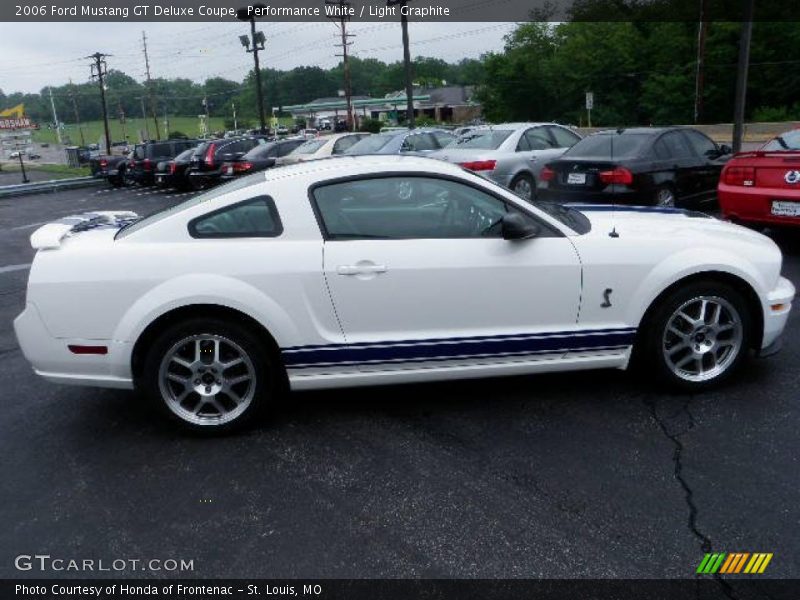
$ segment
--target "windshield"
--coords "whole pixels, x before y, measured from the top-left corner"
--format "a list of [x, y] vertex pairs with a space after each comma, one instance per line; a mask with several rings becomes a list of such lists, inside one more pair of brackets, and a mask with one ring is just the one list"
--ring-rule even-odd
[[367, 154], [377, 152], [386, 146], [395, 137], [391, 135], [373, 135], [365, 138], [352, 146], [343, 153], [348, 154]]
[[306, 142], [296, 148], [293, 152], [295, 154], [313, 154], [323, 146], [329, 140], [321, 139], [314, 139]]
[[248, 160], [266, 158], [270, 156], [270, 151], [274, 149], [275, 143], [268, 143], [266, 144], [259, 145], [250, 150], [242, 156], [242, 160]]
[[780, 135], [765, 144], [761, 149], [765, 151], [777, 151], [800, 150], [800, 128]]
[[175, 214], [227, 193], [242, 189], [264, 181], [265, 177], [263, 171], [236, 179], [226, 184], [214, 188], [180, 203], [150, 214], [121, 228], [116, 234], [115, 239], [120, 239], [154, 223]]
[[175, 160], [176, 162], [181, 161], [188, 161], [191, 157], [194, 152], [194, 148], [190, 148], [192, 149], [185, 150], [176, 156]]
[[472, 131], [457, 139], [448, 146], [451, 148], [457, 148], [492, 149], [496, 149], [512, 134], [511, 130], [482, 130], [478, 131]]
[[563, 157], [582, 157], [605, 159], [611, 159], [619, 157], [629, 157], [637, 155], [642, 147], [652, 138], [652, 134], [614, 133], [615, 134], [595, 134], [582, 139], [564, 153]]

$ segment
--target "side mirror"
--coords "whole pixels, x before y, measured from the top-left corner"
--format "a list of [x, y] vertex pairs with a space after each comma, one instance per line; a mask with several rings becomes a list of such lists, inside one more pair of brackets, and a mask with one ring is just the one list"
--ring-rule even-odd
[[522, 240], [534, 238], [539, 234], [540, 228], [536, 223], [522, 214], [515, 212], [510, 212], [502, 220], [501, 224], [502, 237], [506, 240]]
[[719, 149], [720, 155], [725, 155], [732, 154], [732, 151], [733, 152], [731, 147], [725, 144], [719, 145]]

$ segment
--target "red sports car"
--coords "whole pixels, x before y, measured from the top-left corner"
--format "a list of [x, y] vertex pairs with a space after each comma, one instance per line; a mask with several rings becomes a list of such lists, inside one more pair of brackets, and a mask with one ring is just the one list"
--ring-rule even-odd
[[718, 189], [718, 195], [723, 217], [732, 221], [760, 225], [800, 225], [800, 128], [778, 136], [768, 142], [757, 151], [737, 153], [726, 165], [721, 173]]

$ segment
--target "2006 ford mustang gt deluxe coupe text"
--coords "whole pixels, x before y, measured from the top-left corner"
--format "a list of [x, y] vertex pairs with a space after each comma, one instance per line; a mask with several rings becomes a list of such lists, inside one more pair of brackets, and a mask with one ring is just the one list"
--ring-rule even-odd
[[598, 368], [624, 368], [635, 362], [663, 383], [692, 393], [724, 380], [753, 352], [764, 356], [776, 348], [794, 297], [794, 286], [780, 275], [782, 254], [770, 239], [747, 229], [698, 214], [674, 209], [528, 203], [504, 188], [454, 165], [418, 157], [366, 156], [311, 161], [251, 175], [140, 220], [134, 213], [91, 213], [42, 226], [30, 239], [37, 252], [30, 274], [25, 311], [14, 322], [20, 345], [37, 373], [54, 382], [141, 389], [167, 415], [193, 429], [226, 430], [252, 420], [274, 396], [288, 389], [309, 389]]

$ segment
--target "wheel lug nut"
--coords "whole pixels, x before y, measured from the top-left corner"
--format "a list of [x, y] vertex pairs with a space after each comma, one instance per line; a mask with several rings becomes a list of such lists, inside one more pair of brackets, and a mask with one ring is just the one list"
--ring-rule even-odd
[[211, 392], [211, 386], [206, 386], [205, 390], [207, 394]]

